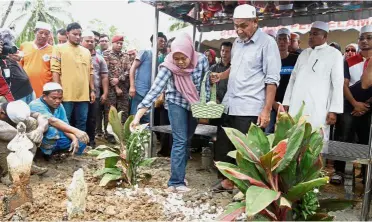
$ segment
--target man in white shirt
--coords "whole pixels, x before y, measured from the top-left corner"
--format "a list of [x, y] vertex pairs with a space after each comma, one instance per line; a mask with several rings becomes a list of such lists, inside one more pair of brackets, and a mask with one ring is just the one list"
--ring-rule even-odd
[[294, 116], [298, 113], [303, 102], [305, 103], [304, 115], [309, 115], [308, 121], [312, 124], [313, 129], [323, 127], [325, 132], [324, 139], [327, 142], [329, 138], [329, 125], [335, 124], [336, 120], [336, 114], [343, 113], [343, 85], [344, 81], [343, 70], [343, 58], [340, 52], [327, 44], [327, 37], [329, 28], [327, 23], [317, 21], [313, 23], [312, 27], [309, 34], [309, 44], [310, 48], [305, 49], [300, 55], [291, 76], [285, 95], [283, 103], [284, 106], [289, 106], [289, 113]]

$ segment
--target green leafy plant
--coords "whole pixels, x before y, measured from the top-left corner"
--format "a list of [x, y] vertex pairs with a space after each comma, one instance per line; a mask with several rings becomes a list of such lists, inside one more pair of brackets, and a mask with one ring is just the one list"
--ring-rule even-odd
[[[218, 219], [225, 221], [232, 221], [243, 212], [251, 219], [282, 221], [287, 220], [302, 219], [300, 220], [318, 218], [327, 219], [333, 218], [324, 213], [317, 215], [318, 204], [317, 197], [309, 193], [327, 183], [329, 178], [321, 175], [322, 161], [320, 154], [323, 147], [323, 134], [322, 129], [313, 131], [311, 124], [306, 121], [306, 116], [302, 116], [304, 104], [299, 112], [295, 117], [291, 117], [288, 113], [282, 112], [279, 113], [275, 133], [267, 136], [264, 133], [258, 126], [252, 124], [247, 135], [246, 135], [235, 129], [229, 128], [223, 128], [236, 149], [227, 155], [236, 159], [237, 165], [223, 162], [217, 162], [215, 163], [220, 172], [235, 183], [236, 187], [246, 196], [244, 201], [231, 204], [225, 212]], [[346, 201], [346, 205], [350, 207], [351, 203]]]
[[147, 166], [151, 164], [154, 159], [145, 159], [145, 149], [149, 142], [150, 132], [142, 126], [137, 128], [134, 132], [130, 132], [130, 124], [133, 120], [133, 116], [128, 117], [128, 118], [124, 124], [122, 124], [121, 117], [121, 112], [117, 112], [116, 108], [111, 107], [109, 113], [109, 121], [114, 133], [118, 137], [119, 146], [111, 146], [103, 145], [99, 146], [95, 149], [87, 153], [93, 156], [97, 156], [97, 159], [104, 159], [105, 163], [103, 168], [95, 172], [94, 176], [101, 177], [100, 186], [106, 186], [111, 181], [122, 180], [130, 185], [134, 185], [138, 183], [138, 166]]

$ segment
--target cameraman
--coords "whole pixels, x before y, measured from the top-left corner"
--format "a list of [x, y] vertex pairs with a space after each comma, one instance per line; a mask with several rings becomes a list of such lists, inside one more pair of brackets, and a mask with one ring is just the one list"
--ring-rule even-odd
[[23, 69], [18, 63], [21, 57], [17, 53], [17, 49], [14, 44], [15, 39], [13, 34], [11, 30], [6, 28], [0, 28], [0, 66], [3, 76], [10, 87], [10, 91], [12, 94], [15, 100], [21, 100], [28, 104], [35, 99], [35, 95], [28, 77], [26, 73]]

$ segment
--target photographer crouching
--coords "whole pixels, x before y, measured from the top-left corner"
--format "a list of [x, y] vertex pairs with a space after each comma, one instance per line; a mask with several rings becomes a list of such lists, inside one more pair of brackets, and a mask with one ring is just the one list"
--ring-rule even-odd
[[[18, 48], [14, 45], [15, 39], [14, 34], [10, 29], [4, 28], [0, 28], [0, 65], [1, 73], [0, 71], [1, 78], [5, 79], [6, 82], [15, 101], [16, 100], [21, 100], [28, 104], [35, 99], [35, 95], [28, 77], [26, 73], [23, 69], [18, 63], [22, 57], [18, 54]], [[0, 96], [6, 96], [1, 94], [0, 94]]]

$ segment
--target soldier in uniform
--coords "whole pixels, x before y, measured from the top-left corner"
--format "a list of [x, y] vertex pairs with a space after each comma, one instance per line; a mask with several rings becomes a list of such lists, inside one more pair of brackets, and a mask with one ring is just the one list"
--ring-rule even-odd
[[117, 35], [112, 38], [112, 49], [104, 52], [104, 58], [108, 66], [108, 70], [110, 85], [109, 84], [108, 98], [107, 102], [105, 106], [105, 123], [104, 121], [105, 138], [110, 142], [115, 142], [111, 140], [113, 137], [107, 133], [108, 116], [110, 105], [116, 107], [118, 111], [123, 111], [122, 116], [122, 122], [124, 123], [128, 117], [129, 109], [129, 75], [130, 63], [129, 56], [121, 51], [122, 49], [124, 38], [123, 36]]

